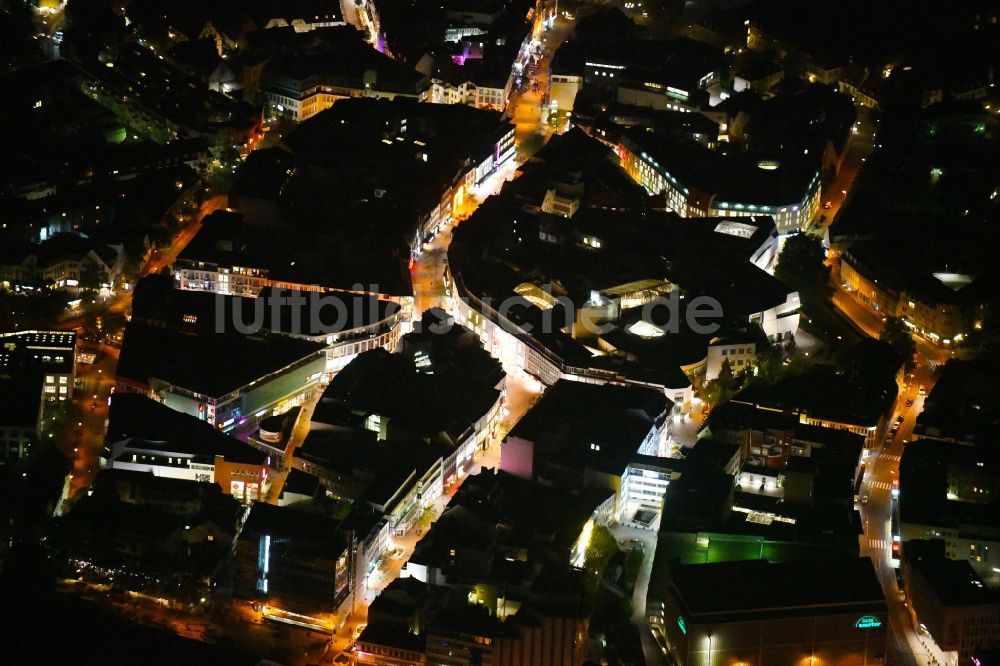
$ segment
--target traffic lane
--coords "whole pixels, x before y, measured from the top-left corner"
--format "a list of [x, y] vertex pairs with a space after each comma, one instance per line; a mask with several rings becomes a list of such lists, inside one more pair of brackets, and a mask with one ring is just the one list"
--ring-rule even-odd
[[[888, 602], [894, 649], [910, 663], [924, 666], [932, 662], [913, 627], [908, 608], [901, 596], [888, 550], [892, 538], [890, 521], [892, 509], [891, 491], [883, 491], [872, 495], [868, 504], [862, 507], [866, 537], [885, 540], [886, 548], [869, 548], [863, 549], [874, 561]], [[904, 452], [906, 443], [912, 440], [912, 433], [923, 404], [924, 396], [919, 395], [919, 382], [924, 381], [925, 390], [929, 392], [932, 388], [933, 376], [915, 370], [893, 414], [893, 418], [903, 417], [898, 433], [889, 440], [883, 452], [872, 464], [872, 481], [890, 482], [898, 477], [899, 461]], [[913, 402], [908, 408], [905, 402], [911, 398]]]

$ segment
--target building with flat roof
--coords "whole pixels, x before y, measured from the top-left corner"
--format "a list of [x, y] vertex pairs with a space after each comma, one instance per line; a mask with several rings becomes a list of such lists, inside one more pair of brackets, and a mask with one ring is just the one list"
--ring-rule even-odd
[[597, 488], [614, 493], [614, 502], [604, 520], [612, 522], [629, 522], [640, 511], [658, 513], [663, 491], [670, 481], [676, 461], [666, 459], [667, 441], [670, 432], [672, 403], [658, 390], [636, 386], [599, 385], [561, 379], [546, 391], [540, 399], [504, 438], [501, 449], [500, 470], [535, 482], [573, 488]]
[[695, 141], [674, 139], [636, 128], [625, 133], [619, 145], [618, 152], [623, 169], [650, 192], [665, 197], [666, 207], [683, 217], [727, 216], [735, 217], [772, 216], [780, 234], [787, 234], [807, 229], [820, 210], [820, 182], [819, 159], [809, 160], [807, 156], [776, 159], [742, 154], [713, 151]]
[[312, 47], [279, 53], [266, 63], [260, 82], [266, 116], [302, 122], [329, 108], [337, 101], [357, 97], [388, 99], [407, 97], [423, 101], [431, 84], [424, 74], [380, 52], [364, 41], [361, 34], [351, 26], [323, 31], [322, 41], [314, 42]]
[[904, 544], [905, 554], [901, 566], [909, 613], [913, 625], [928, 633], [939, 649], [954, 663], [976, 663], [972, 658], [978, 650], [1000, 647], [1000, 595], [987, 587], [968, 561], [948, 559], [945, 555], [945, 542], [939, 539], [928, 541], [909, 541]]
[[28, 331], [0, 333], [0, 466], [15, 462], [28, 456], [32, 445], [39, 439], [43, 408], [46, 402], [72, 399], [75, 380], [76, 356], [76, 332], [29, 330]]
[[792, 413], [759, 408], [744, 402], [728, 401], [713, 409], [702, 431], [716, 439], [738, 446], [745, 461], [753, 468], [780, 470], [794, 457], [811, 457], [815, 451], [830, 449], [835, 455], [858, 462], [866, 441], [866, 436], [846, 430], [803, 423], [799, 415]]
[[165, 327], [184, 332], [212, 333], [230, 330], [264, 333], [318, 343], [325, 346], [326, 365], [323, 372], [330, 374], [337, 372], [359, 354], [375, 348], [395, 349], [404, 330], [404, 308], [395, 302], [364, 293], [304, 291], [265, 286], [253, 297], [218, 294], [174, 288], [173, 279], [166, 274], [141, 278], [133, 292], [132, 321], [156, 327]]
[[815, 562], [807, 561], [776, 563], [759, 560], [671, 566], [669, 583], [656, 606], [647, 607], [655, 634], [680, 666], [710, 663], [742, 663], [758, 666], [766, 664], [832, 663], [883, 664], [887, 656], [889, 628], [888, 608], [874, 568], [869, 558], [848, 558]]
[[688, 564], [750, 559], [781, 561], [822, 558], [832, 555], [857, 556], [862, 525], [854, 508], [854, 484], [858, 474], [859, 440], [847, 447], [812, 450], [809, 457], [793, 457], [780, 471], [742, 463], [738, 446], [710, 439], [701, 439], [688, 453], [663, 496], [653, 577], [659, 577], [672, 560]]
[[196, 417], [221, 430], [252, 429], [262, 418], [286, 411], [299, 403], [327, 377], [325, 344], [278, 335], [251, 336], [232, 331], [198, 334], [134, 323], [127, 326], [117, 367], [116, 389], [120, 391], [140, 393], [163, 403], [172, 409]]
[[[309, 239], [308, 243], [287, 228], [252, 227], [236, 212], [218, 211], [205, 218], [199, 231], [174, 262], [173, 271], [176, 288], [189, 291], [203, 291], [215, 294], [255, 297], [266, 287], [322, 292], [331, 291], [374, 295], [381, 299], [394, 301], [407, 308], [412, 302], [413, 292], [406, 260], [409, 236], [414, 233], [410, 227], [404, 239], [384, 230], [380, 241], [369, 237], [374, 228], [356, 229], [359, 239], [372, 241], [364, 251], [354, 245], [359, 240], [347, 241], [338, 233], [319, 233], [314, 230], [301, 230]], [[394, 223], [399, 221], [384, 210], [371, 210], [379, 222]], [[377, 220], [356, 219], [354, 223], [367, 225]]]
[[107, 467], [116, 470], [147, 472], [157, 477], [214, 483], [221, 487], [223, 492], [247, 504], [265, 496], [270, 482], [268, 475], [270, 460], [267, 452], [256, 449], [226, 434], [193, 416], [176, 411], [146, 396], [127, 392], [116, 392], [111, 399], [103, 456]]
[[942, 369], [929, 393], [924, 399], [921, 411], [918, 415], [913, 435], [915, 439], [935, 439], [969, 446], [990, 440], [993, 436], [994, 425], [1000, 418], [1000, 364], [987, 354], [969, 360], [949, 359]]
[[257, 502], [252, 507], [236, 542], [236, 557], [239, 564], [234, 593], [240, 597], [261, 603], [264, 618], [331, 634], [346, 619], [340, 611], [341, 604], [349, 597], [352, 588], [351, 549], [340, 531], [340, 522], [324, 515]]
[[[672, 213], [579, 208], [571, 218], [528, 210], [502, 197], [489, 199], [455, 232], [450, 248], [447, 279], [453, 290], [456, 320], [479, 334], [485, 347], [511, 372], [524, 372], [549, 386], [562, 377], [577, 377], [590, 382], [632, 383], [661, 388], [680, 410], [689, 406], [693, 383], [704, 377], [711, 340], [728, 330], [760, 328], [771, 341], [784, 342], [797, 331], [799, 316], [798, 296], [759, 267], [772, 263], [778, 238], [770, 217], [683, 220]], [[707, 334], [697, 333], [686, 317], [691, 306], [710, 298], [722, 308]]]
[[392, 517], [392, 530], [403, 533], [422, 509], [469, 474], [475, 456], [496, 433], [505, 394], [505, 376], [497, 363], [478, 347], [469, 332], [456, 327], [449, 334], [417, 333], [405, 337], [399, 354], [392, 354], [380, 349], [362, 354], [334, 377], [312, 414], [310, 433], [302, 453], [320, 467], [342, 495], [356, 498], [356, 493]]
[[979, 577], [993, 588], [1000, 588], [1000, 513], [1000, 487], [997, 482], [1000, 459], [990, 447], [973, 447], [922, 438], [907, 445], [900, 462], [898, 512], [898, 525], [905, 557], [907, 541], [939, 539], [944, 541], [944, 556], [952, 560], [967, 560]]

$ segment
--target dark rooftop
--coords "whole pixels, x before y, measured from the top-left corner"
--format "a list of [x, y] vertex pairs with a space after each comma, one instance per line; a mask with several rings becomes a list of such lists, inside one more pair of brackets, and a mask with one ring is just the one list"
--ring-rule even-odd
[[771, 563], [764, 560], [753, 560], [695, 565], [679, 565], [672, 572], [674, 587], [683, 606], [697, 622], [735, 621], [749, 617], [755, 619], [771, 616], [810, 614], [885, 612], [887, 604], [870, 558], [845, 558], [837, 561], [806, 561]]
[[626, 132], [628, 142], [647, 154], [675, 178], [684, 187], [701, 190], [714, 198], [713, 205], [717, 206], [721, 203], [775, 207], [802, 204], [819, 172], [819, 158], [810, 159], [806, 156], [787, 156], [782, 158], [777, 169], [762, 169], [759, 165], [763, 157], [732, 153], [728, 154], [707, 148], [698, 142], [689, 139], [679, 140], [637, 128]]
[[508, 438], [520, 438], [534, 443], [535, 473], [546, 476], [546, 465], [564, 466], [581, 472], [588, 467], [615, 475], [621, 475], [653, 426], [662, 424], [672, 405], [661, 391], [633, 386], [600, 385], [561, 379], [546, 391], [540, 399], [508, 434]]
[[233, 332], [223, 333], [192, 334], [133, 323], [126, 328], [117, 370], [118, 377], [145, 385], [156, 379], [212, 397], [221, 397], [295, 364], [317, 358], [324, 348], [324, 344], [280, 336], [252, 337]]
[[125, 440], [130, 440], [129, 445], [136, 448], [145, 448], [187, 454], [213, 461], [215, 456], [220, 456], [230, 462], [262, 465], [265, 461], [267, 454], [225, 434], [216, 428], [192, 416], [178, 412], [156, 401], [135, 393], [117, 392], [112, 395], [105, 441], [109, 445]]

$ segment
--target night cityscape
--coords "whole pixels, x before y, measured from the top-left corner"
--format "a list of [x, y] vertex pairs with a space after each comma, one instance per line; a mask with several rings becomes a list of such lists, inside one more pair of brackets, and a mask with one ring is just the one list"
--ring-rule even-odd
[[0, 664], [330, 666], [1000, 666], [1000, 64], [1000, 3], [980, 0], [136, 0], [3, 0], [0, 4], [0, 146], [0, 599]]

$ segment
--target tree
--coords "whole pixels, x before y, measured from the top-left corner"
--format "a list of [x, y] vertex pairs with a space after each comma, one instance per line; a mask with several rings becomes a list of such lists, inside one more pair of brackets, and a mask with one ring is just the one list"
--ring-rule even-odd
[[775, 270], [775, 276], [788, 285], [796, 289], [803, 300], [823, 300], [833, 293], [829, 283], [830, 269], [825, 264], [825, 252], [819, 238], [803, 233], [797, 233], [787, 239], [779, 256]]
[[880, 335], [879, 339], [886, 342], [904, 358], [906, 370], [910, 370], [914, 365], [914, 356], [916, 352], [916, 344], [902, 319], [898, 317], [889, 317], [886, 322]]
[[738, 384], [732, 368], [732, 362], [728, 359], [724, 359], [721, 366], [719, 374], [716, 378], [706, 383], [702, 391], [702, 398], [708, 405], [710, 409], [730, 399], [737, 389]]

